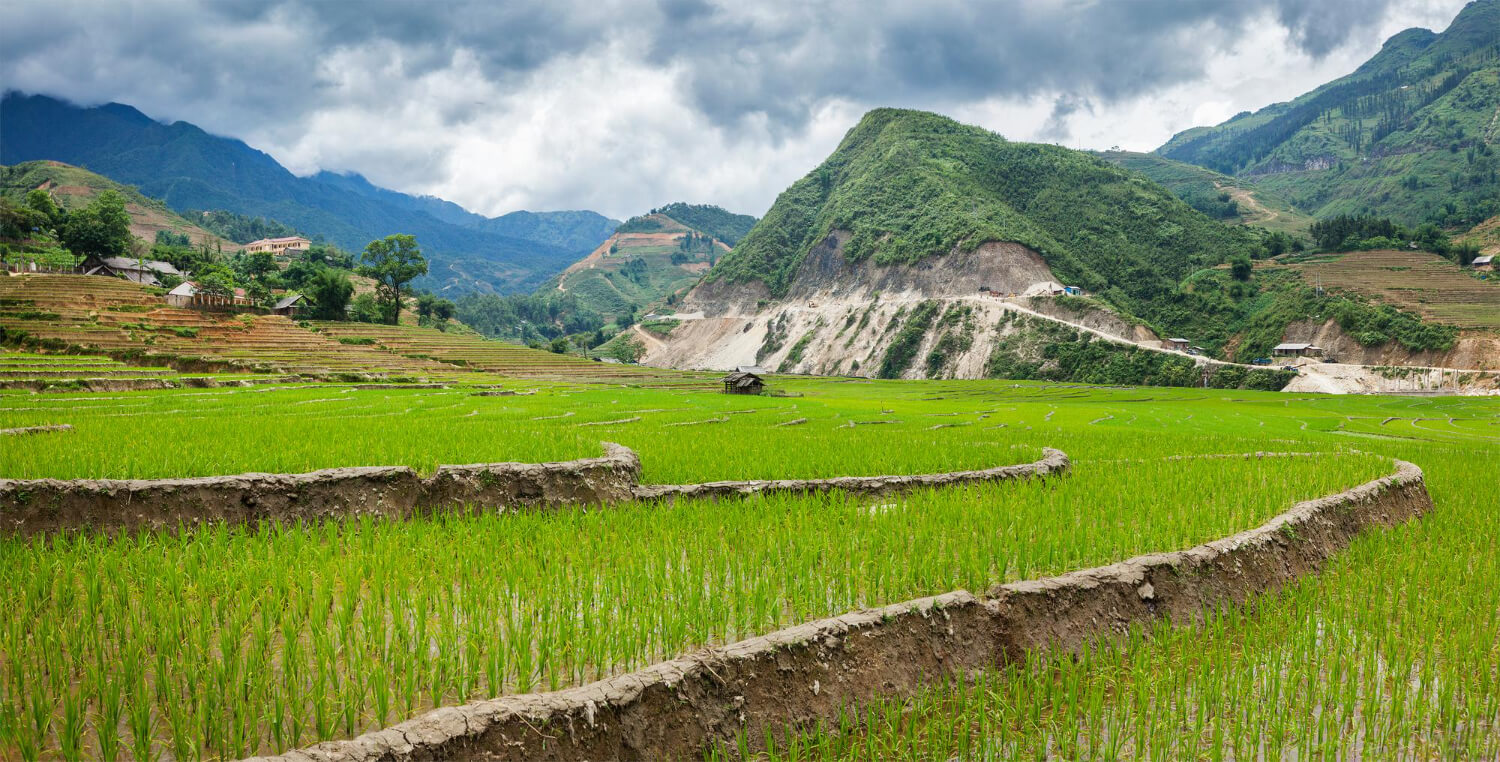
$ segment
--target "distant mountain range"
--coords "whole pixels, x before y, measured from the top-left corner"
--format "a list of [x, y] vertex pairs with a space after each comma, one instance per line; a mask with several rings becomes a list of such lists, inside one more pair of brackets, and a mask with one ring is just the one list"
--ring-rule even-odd
[[1315, 217], [1365, 213], [1387, 216], [1409, 225], [1432, 221], [1449, 227], [1469, 227], [1500, 212], [1500, 71], [1500, 0], [1478, 0], [1465, 7], [1443, 33], [1411, 28], [1388, 39], [1381, 51], [1354, 72], [1292, 100], [1240, 114], [1219, 125], [1185, 130], [1157, 150], [1158, 155], [1245, 179]]
[[8, 93], [0, 101], [0, 164], [11, 165], [33, 160], [55, 160], [82, 167], [162, 200], [173, 210], [223, 210], [277, 220], [356, 252], [371, 240], [393, 233], [414, 233], [430, 261], [431, 271], [420, 285], [448, 294], [475, 292], [512, 293], [530, 291], [604, 241], [619, 223], [591, 211], [518, 212], [488, 219], [442, 199], [404, 194], [375, 186], [361, 176], [325, 173], [299, 178], [264, 153], [234, 139], [212, 135], [187, 122], [160, 124], [130, 106], [115, 103], [85, 108], [45, 96]]

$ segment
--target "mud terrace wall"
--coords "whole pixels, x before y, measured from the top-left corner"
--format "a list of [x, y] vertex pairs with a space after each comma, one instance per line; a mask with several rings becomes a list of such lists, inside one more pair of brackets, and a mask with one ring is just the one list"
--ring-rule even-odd
[[80, 529], [109, 530], [190, 526], [198, 523], [314, 520], [369, 515], [399, 518], [427, 509], [470, 504], [503, 507], [605, 503], [631, 500], [639, 479], [640, 461], [635, 452], [614, 443], [604, 443], [604, 457], [543, 464], [505, 463], [440, 466], [431, 478], [423, 479], [410, 467], [363, 467], [330, 469], [300, 474], [246, 474], [231, 476], [149, 480], [0, 480], [0, 531], [24, 535]]
[[1068, 469], [1067, 455], [1047, 447], [1041, 460], [1034, 463], [975, 471], [909, 476], [843, 477], [828, 479], [726, 482], [688, 485], [640, 485], [641, 463], [635, 451], [606, 441], [604, 457], [552, 463], [499, 463], [440, 466], [431, 478], [423, 479], [410, 467], [353, 467], [294, 474], [251, 473], [231, 476], [146, 480], [0, 480], [0, 532], [25, 535], [74, 530], [118, 531], [142, 528], [165, 529], [202, 523], [316, 520], [362, 516], [403, 517], [427, 510], [472, 505], [504, 509], [542, 506], [607, 504], [639, 499], [742, 496], [770, 492], [825, 492], [837, 489], [868, 495], [921, 487], [1044, 476]]
[[844, 477], [824, 479], [727, 481], [682, 485], [640, 485], [634, 493], [640, 499], [717, 498], [772, 493], [824, 493], [837, 490], [857, 494], [880, 494], [920, 488], [1005, 480], [1034, 476], [1045, 476], [1060, 473], [1069, 469], [1069, 458], [1062, 451], [1044, 447], [1044, 457], [1034, 463], [981, 470], [906, 476]]
[[1087, 640], [1123, 631], [1131, 623], [1163, 618], [1179, 622], [1194, 622], [1205, 608], [1240, 602], [1314, 571], [1368, 527], [1396, 525], [1431, 508], [1420, 468], [1398, 460], [1394, 474], [1330, 497], [1300, 503], [1259, 528], [1179, 552], [1139, 556], [1117, 564], [993, 588], [981, 596], [959, 591], [805, 624], [719, 648], [712, 648], [612, 679], [552, 693], [512, 696], [433, 711], [395, 726], [345, 741], [328, 742], [277, 757], [284, 762], [359, 762], [409, 760], [701, 759], [706, 749], [723, 742], [732, 755], [735, 736], [744, 734], [752, 751], [760, 750], [765, 733], [834, 720], [841, 706], [910, 693], [931, 682], [1020, 657], [1029, 647], [1075, 648]]

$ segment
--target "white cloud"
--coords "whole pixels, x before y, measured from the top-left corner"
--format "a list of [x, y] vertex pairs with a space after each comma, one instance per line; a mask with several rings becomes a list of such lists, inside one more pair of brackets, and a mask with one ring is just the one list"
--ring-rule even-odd
[[674, 200], [717, 204], [761, 215], [780, 191], [819, 162], [868, 107], [897, 106], [933, 109], [1018, 139], [1056, 140], [1073, 147], [1151, 150], [1179, 130], [1287, 99], [1356, 68], [1392, 33], [1411, 26], [1443, 29], [1464, 0], [1264, 0], [1233, 5], [1155, 0], [1105, 6], [1001, 0], [926, 6], [920, 14], [900, 3], [873, 1], [851, 8], [834, 0], [754, 4], [625, 0], [440, 4], [276, 2], [240, 4], [183, 0], [21, 0], [0, 5], [0, 85], [92, 103], [113, 100], [133, 104], [157, 119], [191, 121], [213, 132], [240, 137], [297, 172], [358, 171], [386, 188], [438, 195], [490, 216], [517, 209], [591, 208], [619, 218]]

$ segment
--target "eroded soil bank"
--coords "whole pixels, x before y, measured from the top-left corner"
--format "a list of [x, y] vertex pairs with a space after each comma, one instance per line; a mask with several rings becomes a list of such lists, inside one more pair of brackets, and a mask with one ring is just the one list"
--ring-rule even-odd
[[1073, 649], [1090, 639], [1124, 631], [1131, 623], [1159, 619], [1192, 623], [1210, 606], [1237, 604], [1315, 571], [1368, 528], [1399, 524], [1432, 508], [1420, 468], [1398, 460], [1395, 473], [1335, 495], [1298, 504], [1260, 527], [1183, 551], [1140, 556], [1115, 564], [1049, 578], [998, 586], [978, 597], [964, 590], [805, 624], [719, 648], [712, 648], [612, 679], [552, 693], [512, 696], [436, 710], [398, 725], [350, 740], [324, 743], [275, 758], [287, 762], [349, 762], [372, 760], [464, 760], [675, 759], [700, 758], [716, 744], [735, 754], [735, 738], [745, 737], [752, 752], [760, 750], [765, 735], [835, 720], [840, 709], [881, 697], [910, 694], [933, 682], [1017, 658], [1033, 647]]
[[996, 481], [1062, 473], [1069, 465], [1066, 454], [1047, 447], [1041, 460], [1027, 464], [942, 474], [728, 482], [686, 485], [640, 485], [641, 462], [635, 451], [605, 441], [603, 457], [541, 464], [501, 463], [441, 466], [426, 480], [407, 466], [337, 468], [299, 474], [251, 473], [231, 476], [142, 480], [0, 480], [0, 532], [24, 535], [81, 530], [106, 531], [161, 529], [209, 523], [254, 523], [260, 521], [311, 521], [371, 515], [395, 519], [431, 510], [468, 506], [499, 510], [553, 506], [613, 504], [630, 500], [742, 496], [771, 492], [824, 492], [842, 490], [864, 494], [879, 494], [929, 486]]

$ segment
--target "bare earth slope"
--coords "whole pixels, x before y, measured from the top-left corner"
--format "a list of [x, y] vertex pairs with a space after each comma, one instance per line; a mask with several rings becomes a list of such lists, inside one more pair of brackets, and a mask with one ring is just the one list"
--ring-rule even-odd
[[[677, 317], [683, 321], [661, 345], [650, 347], [643, 362], [658, 366], [718, 370], [753, 364], [789, 372], [874, 376], [882, 356], [897, 336], [900, 321], [924, 302], [939, 303], [938, 314], [953, 313], [946, 326], [940, 317], [923, 337], [916, 356], [923, 357], [949, 332], [966, 348], [952, 353], [936, 376], [979, 378], [996, 341], [1008, 332], [994, 329], [1004, 314], [1018, 312], [1042, 319], [1058, 310], [1048, 297], [1027, 298], [1028, 292], [1045, 291], [1057, 280], [1038, 254], [1018, 244], [990, 242], [970, 252], [956, 251], [911, 265], [878, 266], [868, 259], [851, 264], [842, 253], [849, 234], [836, 230], [802, 261], [784, 299], [772, 301], [762, 284], [703, 283], [687, 296]], [[1068, 315], [1068, 319], [1105, 336], [1154, 342], [1156, 337], [1143, 327], [1134, 326], [1101, 309]], [[904, 377], [928, 377], [924, 364], [915, 362]], [[981, 286], [998, 296], [980, 293]]]

